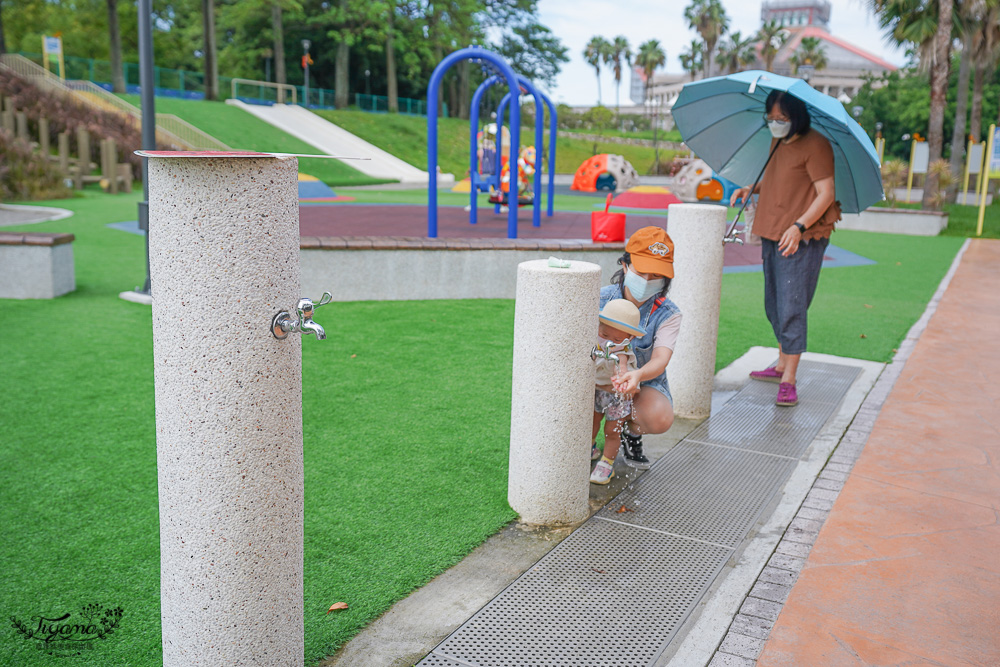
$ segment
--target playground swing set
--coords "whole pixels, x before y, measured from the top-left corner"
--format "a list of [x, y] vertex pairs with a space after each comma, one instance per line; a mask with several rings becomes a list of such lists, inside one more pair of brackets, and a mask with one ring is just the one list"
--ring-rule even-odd
[[[482, 66], [485, 72], [494, 72], [477, 89], [470, 106], [470, 224], [477, 224], [477, 199], [480, 192], [488, 193], [497, 213], [507, 206], [508, 222], [508, 238], [517, 238], [517, 215], [519, 206], [532, 204], [533, 208], [532, 226], [540, 228], [541, 208], [541, 175], [544, 151], [535, 148], [544, 148], [544, 104], [548, 107], [550, 119], [550, 141], [548, 149], [549, 175], [547, 206], [547, 217], [553, 217], [555, 157], [555, 140], [557, 133], [557, 116], [555, 107], [549, 98], [543, 94], [526, 78], [515, 73], [508, 63], [497, 54], [478, 47], [470, 47], [456, 51], [443, 59], [432, 74], [428, 90], [428, 238], [437, 237], [437, 134], [438, 92], [445, 72], [457, 62], [469, 60]], [[523, 93], [532, 95], [535, 102], [535, 146], [520, 147], [520, 98]], [[508, 90], [497, 107], [496, 120], [480, 130], [479, 112], [484, 94], [491, 86], [506, 82]], [[506, 107], [510, 107], [509, 129], [503, 125]], [[508, 206], [511, 194], [516, 192], [518, 206]], [[517, 165], [512, 164], [512, 157], [517, 156]], [[527, 184], [533, 179], [533, 188]]]

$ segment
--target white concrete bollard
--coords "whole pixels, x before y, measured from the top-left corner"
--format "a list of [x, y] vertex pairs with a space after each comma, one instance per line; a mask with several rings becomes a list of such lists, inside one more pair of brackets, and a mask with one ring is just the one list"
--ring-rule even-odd
[[271, 319], [278, 311], [295, 308], [300, 291], [297, 160], [260, 157], [149, 157], [149, 235], [161, 545], [161, 605], [163, 665], [301, 665], [304, 653], [303, 552], [303, 462], [301, 338], [297, 333], [279, 341], [271, 334]]
[[547, 259], [519, 263], [517, 274], [513, 351], [511, 432], [510, 441], [508, 501], [524, 523], [546, 525], [573, 523], [585, 520], [589, 512], [589, 465], [595, 373], [590, 353], [596, 343], [601, 269], [594, 263], [572, 261], [567, 268], [551, 268]]
[[668, 216], [668, 232], [675, 245], [674, 273], [669, 296], [683, 312], [683, 320], [674, 352], [668, 367], [668, 379], [675, 415], [684, 418], [704, 418], [710, 416], [718, 334], [724, 247], [722, 241], [726, 225], [726, 208], [718, 205], [692, 204], [672, 204]]

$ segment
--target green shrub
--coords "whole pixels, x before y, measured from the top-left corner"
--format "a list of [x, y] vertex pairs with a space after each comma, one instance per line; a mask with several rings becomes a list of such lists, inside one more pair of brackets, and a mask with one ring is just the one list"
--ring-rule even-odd
[[17, 139], [7, 130], [0, 129], [0, 200], [38, 200], [69, 197], [71, 192], [64, 186], [58, 167], [50, 163], [48, 159], [33, 150], [30, 144], [23, 140]]

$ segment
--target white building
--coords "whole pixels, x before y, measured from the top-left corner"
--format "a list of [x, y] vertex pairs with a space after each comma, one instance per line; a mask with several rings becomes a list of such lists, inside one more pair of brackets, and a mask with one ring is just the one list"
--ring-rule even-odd
[[[894, 65], [830, 33], [829, 28], [831, 5], [827, 0], [766, 0], [762, 3], [761, 24], [775, 19], [786, 28], [786, 40], [776, 55], [771, 70], [777, 74], [806, 78], [813, 87], [846, 103], [854, 97], [864, 82], [864, 77], [869, 74], [877, 75], [897, 70]], [[655, 74], [649, 91], [650, 97], [646, 104], [655, 105], [667, 110], [673, 105], [684, 84], [690, 80], [689, 75]], [[793, 73], [790, 59], [806, 37], [820, 38], [827, 62], [826, 67], [818, 71]], [[633, 68], [630, 94], [637, 103], [641, 102], [645, 85], [645, 77], [641, 69]], [[765, 63], [759, 55], [761, 44], [757, 44], [758, 59], [753, 68], [764, 69]]]

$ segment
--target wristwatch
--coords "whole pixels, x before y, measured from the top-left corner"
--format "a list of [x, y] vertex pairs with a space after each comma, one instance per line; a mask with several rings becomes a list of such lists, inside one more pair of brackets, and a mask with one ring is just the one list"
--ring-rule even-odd
[[806, 230], [806, 226], [800, 222], [796, 221], [796, 222], [792, 223], [799, 229], [800, 233], [804, 233]]

